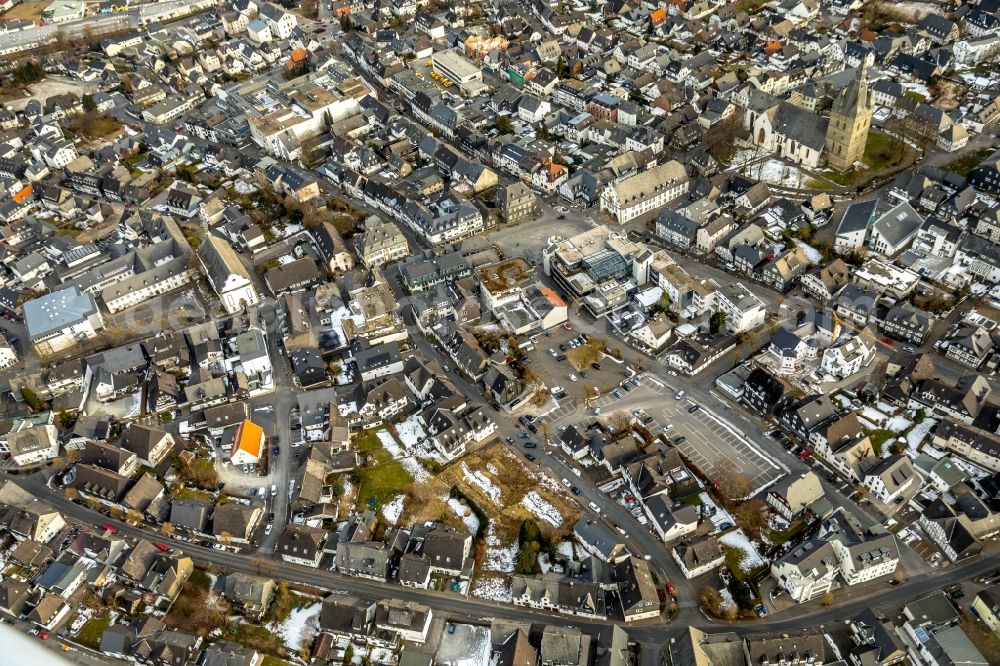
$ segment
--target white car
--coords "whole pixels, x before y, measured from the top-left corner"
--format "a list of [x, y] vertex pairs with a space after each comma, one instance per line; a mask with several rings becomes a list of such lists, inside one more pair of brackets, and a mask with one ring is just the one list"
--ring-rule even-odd
[[570, 481], [566, 478], [562, 478], [561, 481], [566, 487], [570, 487], [571, 485]]
[[577, 378], [575, 374], [572, 374], [568, 375], [568, 377], [572, 382], [576, 382], [577, 380]]
[[683, 399], [685, 395], [685, 391], [681, 390], [675, 394], [675, 400], [679, 400]]
[[663, 430], [669, 430], [673, 428], [673, 425], [669, 423], [668, 423], [663, 426]]
[[595, 513], [599, 514], [601, 513], [601, 509], [593, 502], [589, 502], [589, 506]]
[[271, 524], [267, 524], [265, 528], [265, 535], [269, 535], [271, 533], [273, 525]]
[[676, 371], [672, 370], [671, 370], [667, 373], [671, 376], [672, 376], [676, 377], [677, 375]]
[[277, 488], [276, 484], [272, 484], [271, 489], [271, 497], [275, 497], [277, 494]]

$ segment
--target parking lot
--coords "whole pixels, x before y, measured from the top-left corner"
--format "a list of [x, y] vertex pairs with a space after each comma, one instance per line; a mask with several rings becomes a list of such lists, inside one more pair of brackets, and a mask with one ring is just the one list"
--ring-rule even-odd
[[[539, 333], [534, 342], [535, 348], [527, 353], [530, 369], [551, 391], [559, 387], [566, 395], [560, 402], [571, 401], [582, 402], [589, 397], [606, 394], [615, 389], [629, 373], [624, 365], [611, 357], [591, 352], [578, 344], [582, 337], [578, 332], [559, 326], [548, 331], [548, 336]], [[578, 368], [572, 361], [585, 360], [589, 361]]]
[[785, 470], [754, 449], [736, 432], [700, 406], [693, 412], [689, 411], [695, 404], [685, 399], [677, 399], [675, 391], [651, 377], [641, 375], [636, 378], [640, 386], [604, 393], [584, 407], [582, 401], [569, 398], [560, 402], [560, 407], [547, 415], [547, 421], [555, 427], [592, 421], [597, 413], [606, 416], [622, 410], [632, 413], [641, 409], [639, 418], [645, 421], [644, 426], [654, 434], [665, 433], [696, 466], [711, 479], [714, 475], [716, 461], [724, 459], [733, 463], [738, 471], [750, 478], [757, 489], [766, 486], [785, 475]]

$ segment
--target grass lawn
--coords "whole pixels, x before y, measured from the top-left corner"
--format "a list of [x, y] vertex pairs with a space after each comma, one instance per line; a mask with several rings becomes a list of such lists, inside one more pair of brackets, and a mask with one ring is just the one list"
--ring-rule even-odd
[[178, 487], [171, 492], [174, 499], [185, 500], [201, 500], [211, 502], [213, 501], [212, 494], [206, 491], [196, 489], [187, 487]]
[[274, 656], [272, 655], [266, 655], [262, 662], [262, 666], [293, 666], [292, 663]]
[[805, 523], [801, 521], [797, 521], [784, 530], [767, 530], [767, 541], [774, 545], [781, 545], [785, 543], [805, 528]]
[[890, 430], [884, 429], [865, 429], [865, 432], [868, 436], [871, 442], [876, 455], [881, 456], [884, 444], [891, 439], [896, 438], [896, 433]]
[[745, 569], [742, 563], [746, 555], [741, 549], [721, 544], [725, 554], [725, 562], [729, 570], [738, 581], [745, 581], [753, 575], [754, 571]]
[[984, 149], [968, 154], [949, 163], [943, 167], [944, 170], [956, 173], [962, 176], [968, 176], [972, 169], [979, 165], [985, 159], [995, 151], [991, 148]]
[[352, 440], [352, 444], [357, 451], [364, 453], [371, 453], [378, 464], [383, 464], [392, 460], [391, 455], [385, 451], [380, 440], [376, 433], [382, 428], [377, 428], [363, 431], [355, 436]]
[[860, 184], [869, 171], [879, 171], [906, 163], [914, 157], [914, 152], [912, 148], [900, 140], [885, 134], [872, 133], [869, 134], [865, 148], [863, 160], [868, 168], [859, 170], [855, 169], [843, 172], [828, 170], [823, 173], [824, 177], [838, 184], [849, 187]]
[[908, 97], [917, 101], [918, 102], [926, 102], [927, 97], [921, 93], [914, 90], [909, 90], [904, 93], [904, 96]]
[[374, 498], [377, 505], [392, 500], [395, 496], [403, 493], [413, 482], [413, 478], [399, 461], [391, 461], [387, 463], [358, 470], [361, 478], [357, 497], [360, 509], [368, 506], [369, 499]]
[[871, 170], [879, 170], [891, 166], [896, 166], [903, 163], [913, 155], [913, 149], [899, 140], [884, 134], [870, 133], [867, 141], [864, 154], [864, 160]]
[[110, 624], [110, 615], [106, 613], [97, 615], [88, 620], [80, 630], [76, 637], [76, 641], [92, 649], [97, 649], [100, 643], [101, 637], [104, 631]]
[[680, 502], [686, 504], [694, 506], [699, 506], [703, 504], [703, 502], [700, 496], [700, 491], [699, 491], [680, 498]]

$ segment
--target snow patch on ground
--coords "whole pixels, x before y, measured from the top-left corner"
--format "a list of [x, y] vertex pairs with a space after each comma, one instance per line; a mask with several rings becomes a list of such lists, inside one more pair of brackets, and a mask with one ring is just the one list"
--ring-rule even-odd
[[493, 525], [491, 523], [486, 535], [485, 539], [487, 546], [486, 557], [483, 566], [483, 570], [505, 573], [510, 573], [514, 571], [515, 562], [518, 549], [516, 542], [505, 546], [495, 534]]
[[724, 588], [719, 589], [719, 594], [721, 602], [722, 608], [731, 608], [736, 606], [735, 600], [733, 598], [731, 593], [728, 588], [722, 587]]
[[494, 504], [499, 504], [501, 496], [501, 491], [493, 483], [489, 478], [479, 471], [472, 471], [464, 461], [461, 465], [461, 469], [466, 479], [481, 489]]
[[318, 628], [318, 619], [321, 607], [321, 603], [313, 603], [291, 611], [285, 621], [275, 627], [275, 633], [281, 636], [286, 646], [295, 652], [301, 648], [304, 634], [308, 632], [315, 634]]
[[395, 499], [390, 502], [385, 504], [380, 508], [383, 516], [389, 524], [394, 525], [398, 523], [401, 517], [403, 509], [405, 496], [403, 495], [398, 495]]
[[822, 255], [820, 251], [809, 245], [804, 243], [799, 243], [799, 246], [810, 262], [814, 264], [819, 264], [822, 260]]
[[551, 564], [549, 561], [549, 557], [548, 553], [539, 553], [537, 557], [540, 569], [543, 574], [547, 573], [552, 569]]
[[[917, 424], [907, 433], [906, 438], [911, 455], [916, 455], [917, 449], [933, 428], [937, 423], [937, 419], [925, 418], [921, 423]], [[925, 454], [927, 452], [925, 447]]]
[[893, 432], [897, 434], [905, 431], [913, 425], [911, 421], [906, 417], [902, 415], [898, 415], [890, 418], [886, 427]]
[[389, 431], [380, 428], [375, 434], [380, 441], [384, 449], [395, 459], [399, 459], [403, 457], [404, 453], [393, 436]]
[[569, 541], [563, 541], [558, 544], [557, 552], [570, 560], [574, 560], [574, 544]]
[[474, 597], [501, 602], [509, 603], [511, 600], [511, 590], [510, 585], [506, 578], [502, 576], [492, 576], [488, 577], [482, 576], [475, 582], [471, 593]]
[[385, 450], [396, 460], [400, 461], [401, 464], [415, 481], [420, 482], [425, 482], [429, 480], [430, 476], [426, 470], [417, 459], [402, 449], [396, 440], [390, 432], [386, 430], [377, 430], [376, 435]]
[[419, 461], [412, 457], [407, 457], [400, 461], [402, 465], [413, 478], [417, 482], [424, 483], [430, 480], [430, 476], [426, 469], [421, 465]]
[[715, 504], [706, 492], [702, 492], [699, 496], [702, 502], [703, 511], [707, 512], [711, 516], [711, 520], [716, 530], [723, 524], [727, 522], [735, 526], [735, 519], [727, 512], [723, 510]]
[[478, 531], [480, 523], [477, 516], [468, 506], [464, 505], [457, 499], [452, 498], [447, 501], [452, 509], [462, 520], [468, 530], [474, 534]]
[[757, 551], [753, 544], [741, 529], [737, 529], [727, 533], [719, 538], [720, 543], [739, 550], [743, 553], [743, 557], [741, 561], [741, 566], [744, 571], [751, 571], [764, 565], [765, 561]]
[[558, 510], [540, 496], [533, 490], [525, 494], [521, 502], [532, 513], [537, 517], [555, 527], [559, 527], [562, 523], [562, 517]]
[[426, 438], [426, 434], [415, 413], [414, 415], [396, 425], [396, 430], [398, 435], [404, 446], [408, 451], [418, 447], [421, 441]]

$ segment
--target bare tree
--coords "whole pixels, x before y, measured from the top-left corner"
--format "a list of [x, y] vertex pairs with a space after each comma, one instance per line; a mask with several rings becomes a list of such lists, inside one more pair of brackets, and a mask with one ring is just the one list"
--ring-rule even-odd
[[161, 531], [164, 535], [168, 536], [172, 536], [175, 532], [175, 528], [171, 522], [164, 522], [161, 526]]
[[715, 481], [717, 485], [717, 491], [727, 508], [734, 506], [736, 502], [747, 498], [753, 490], [752, 481], [745, 475], [741, 473], [735, 463], [727, 458], [720, 458], [715, 463]]
[[608, 424], [613, 428], [616, 435], [620, 435], [628, 430], [631, 425], [631, 416], [624, 410], [617, 410], [608, 417]]

